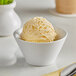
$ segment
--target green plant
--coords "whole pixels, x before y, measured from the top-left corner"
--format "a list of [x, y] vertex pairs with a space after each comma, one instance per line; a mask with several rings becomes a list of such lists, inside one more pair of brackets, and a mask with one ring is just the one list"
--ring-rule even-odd
[[9, 4], [13, 2], [13, 0], [0, 0], [0, 5], [4, 5]]

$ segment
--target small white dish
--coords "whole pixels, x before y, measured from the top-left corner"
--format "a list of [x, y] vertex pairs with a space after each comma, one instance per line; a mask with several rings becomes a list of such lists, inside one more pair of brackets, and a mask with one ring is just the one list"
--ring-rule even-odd
[[56, 27], [55, 28], [55, 29], [57, 33], [58, 34], [59, 34], [60, 39], [52, 42], [49, 42], [45, 43], [47, 42], [41, 43], [37, 43], [25, 41], [20, 39], [20, 33], [22, 32], [22, 28], [19, 29], [14, 32], [14, 36], [23, 54], [27, 62], [27, 63], [38, 66], [43, 66], [50, 65], [54, 63], [62, 47], [67, 36], [67, 31], [66, 33], [63, 29]]
[[50, 10], [49, 8], [50, 13], [56, 16], [67, 17], [76, 17], [76, 14], [62, 14], [57, 12], [55, 8], [51, 8]]

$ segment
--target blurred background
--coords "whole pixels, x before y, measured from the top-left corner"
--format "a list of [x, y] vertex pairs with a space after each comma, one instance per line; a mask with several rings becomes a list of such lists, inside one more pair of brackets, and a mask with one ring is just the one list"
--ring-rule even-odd
[[[54, 7], [55, 7], [55, 0], [16, 0], [17, 2], [17, 7], [15, 9], [16, 11], [19, 15], [20, 16], [23, 23], [25, 22], [25, 18], [26, 19], [29, 17], [30, 18], [34, 16], [42, 16], [46, 17], [50, 15], [49, 10], [48, 12], [49, 8]], [[25, 17], [24, 18], [24, 16], [25, 16]]]

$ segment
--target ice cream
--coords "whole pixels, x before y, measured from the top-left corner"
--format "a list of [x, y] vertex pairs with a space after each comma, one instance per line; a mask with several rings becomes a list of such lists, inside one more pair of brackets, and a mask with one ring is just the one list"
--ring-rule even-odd
[[76, 14], [76, 0], [56, 0], [56, 11], [63, 14]]
[[56, 33], [53, 26], [52, 25], [49, 21], [42, 17], [34, 17], [34, 18], [26, 22], [23, 27], [23, 30], [20, 36], [22, 40], [32, 42], [51, 42], [55, 40], [57, 34]]

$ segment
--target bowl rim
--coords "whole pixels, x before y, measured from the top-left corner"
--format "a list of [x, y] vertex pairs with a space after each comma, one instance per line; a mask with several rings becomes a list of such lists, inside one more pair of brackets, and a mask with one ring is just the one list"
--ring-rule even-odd
[[13, 34], [14, 38], [20, 40], [20, 41], [32, 44], [46, 44], [55, 43], [67, 38], [68, 34], [69, 33], [65, 30], [57, 26], [53, 26], [56, 28], [58, 28], [64, 31], [65, 33], [65, 34], [62, 38], [55, 41], [49, 42], [38, 42], [40, 43], [36, 42], [32, 42], [21, 40], [20, 38], [16, 37], [16, 33], [19, 37], [20, 34], [17, 32], [23, 28], [24, 27], [21, 27], [16, 30], [15, 31]]

